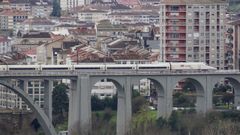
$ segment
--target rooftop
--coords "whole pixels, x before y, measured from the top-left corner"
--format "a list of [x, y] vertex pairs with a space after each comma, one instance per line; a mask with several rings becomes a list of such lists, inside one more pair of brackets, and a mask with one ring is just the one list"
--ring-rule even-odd
[[46, 32], [35, 32], [33, 33], [28, 33], [22, 36], [24, 37], [21, 38], [51, 38], [51, 37], [50, 33]]
[[33, 19], [28, 19], [23, 22], [23, 24], [38, 25], [54, 25], [54, 23], [49, 20], [45, 18], [31, 18]]
[[0, 36], [0, 42], [6, 42], [10, 40], [5, 36]]
[[225, 0], [162, 0], [162, 3], [165, 4], [171, 4], [169, 5], [174, 4], [175, 5], [176, 4], [181, 5], [196, 4], [206, 4], [221, 3], [227, 3], [227, 1]]
[[4, 9], [6, 10], [2, 10], [0, 13], [0, 16], [26, 16], [29, 14], [27, 12], [18, 10], [8, 9]]

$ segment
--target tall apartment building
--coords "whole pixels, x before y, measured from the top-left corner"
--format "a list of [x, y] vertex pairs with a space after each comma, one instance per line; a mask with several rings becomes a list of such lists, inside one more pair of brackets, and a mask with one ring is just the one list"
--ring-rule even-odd
[[[0, 85], [0, 108], [15, 108], [15, 107], [19, 109], [28, 109], [27, 105], [24, 103], [22, 99], [13, 92], [4, 86]], [[30, 80], [27, 82], [27, 86], [25, 90], [25, 91], [34, 101], [37, 104], [42, 108], [43, 108], [44, 102], [44, 85], [42, 80]], [[11, 83], [17, 86], [19, 85], [18, 81], [14, 80], [13, 79]]]
[[80, 6], [86, 5], [91, 3], [91, 0], [60, 0], [60, 4], [61, 10], [72, 10], [77, 7]]
[[226, 12], [227, 3], [222, 0], [163, 0], [160, 6], [160, 51], [161, 61], [172, 62], [204, 62], [210, 65], [219, 69], [227, 69], [227, 66], [225, 64], [225, 50]]
[[228, 27], [226, 35], [227, 35], [226, 46], [227, 50], [226, 57], [227, 57], [226, 61], [229, 67], [233, 67], [235, 69], [239, 69], [240, 67], [239, 63], [240, 53], [240, 24], [240, 20], [238, 19], [239, 20], [232, 21], [228, 23], [227, 27]]

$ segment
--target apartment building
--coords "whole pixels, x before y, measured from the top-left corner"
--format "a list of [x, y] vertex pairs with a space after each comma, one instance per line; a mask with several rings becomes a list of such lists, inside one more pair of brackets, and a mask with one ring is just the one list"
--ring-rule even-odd
[[62, 10], [73, 10], [77, 7], [90, 4], [91, 2], [91, 0], [60, 0], [60, 6]]
[[0, 29], [3, 30], [9, 30], [9, 29], [14, 31], [15, 33], [16, 27], [17, 22], [21, 22], [29, 18], [29, 16], [28, 12], [24, 11], [9, 9], [5, 9], [0, 12]]
[[235, 69], [239, 69], [240, 65], [239, 64], [240, 52], [239, 48], [240, 50], [240, 20], [238, 19], [239, 20], [232, 21], [227, 24], [228, 28], [226, 34], [227, 38], [226, 39], [226, 45], [227, 51], [226, 55], [227, 59], [226, 58], [227, 65], [231, 68]]
[[158, 12], [154, 11], [138, 11], [130, 10], [132, 11], [120, 12], [114, 12], [110, 14], [109, 13], [109, 18], [112, 24], [135, 24], [140, 23], [155, 24], [159, 24], [159, 16]]
[[4, 54], [12, 51], [12, 48], [10, 39], [7, 38], [9, 37], [1, 36], [0, 37], [0, 54]]
[[78, 20], [81, 21], [89, 22], [94, 23], [99, 22], [99, 21], [108, 19], [108, 11], [95, 9], [84, 9], [80, 10], [77, 14], [78, 16]]
[[52, 5], [48, 2], [40, 0], [41, 1], [33, 2], [31, 6], [32, 6], [32, 11], [31, 13], [33, 16], [34, 17], [46, 18], [51, 14], [52, 10]]
[[[13, 92], [4, 86], [0, 85], [0, 108], [8, 108], [12, 109], [16, 107], [16, 108], [21, 109], [29, 109], [27, 105], [26, 105], [22, 99]], [[27, 82], [27, 86], [25, 90], [26, 93], [32, 98], [34, 102], [40, 106], [42, 109], [44, 105], [44, 90], [43, 81], [39, 80], [30, 80], [28, 81]], [[19, 82], [15, 80], [13, 80], [10, 82], [14, 85], [18, 86], [19, 84]]]
[[202, 1], [194, 0], [163, 0], [160, 6], [160, 56], [161, 61], [172, 62], [204, 62], [210, 65], [219, 69], [226, 69], [228, 68], [225, 63], [225, 55], [226, 51], [225, 46], [226, 16], [226, 12], [227, 2], [220, 0], [200, 0]]

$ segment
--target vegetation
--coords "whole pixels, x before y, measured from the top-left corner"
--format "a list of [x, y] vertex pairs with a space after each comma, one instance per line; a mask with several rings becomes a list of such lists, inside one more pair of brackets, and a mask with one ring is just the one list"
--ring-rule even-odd
[[96, 97], [95, 95], [91, 97], [91, 103], [92, 111], [101, 111], [105, 109], [106, 108], [110, 108], [112, 110], [117, 110], [117, 95], [114, 95], [113, 98], [109, 98], [99, 99], [97, 95]]
[[56, 124], [64, 122], [64, 119], [67, 118], [68, 106], [69, 99], [68, 98], [67, 91], [65, 91], [69, 88], [64, 84], [62, 83], [56, 86], [55, 87], [53, 91], [53, 96], [52, 94], [53, 98], [53, 122], [56, 126]]
[[220, 84], [216, 84], [214, 89], [213, 92], [213, 103], [216, 107], [217, 108], [226, 109], [230, 109], [234, 102], [234, 90], [230, 84], [226, 82]]

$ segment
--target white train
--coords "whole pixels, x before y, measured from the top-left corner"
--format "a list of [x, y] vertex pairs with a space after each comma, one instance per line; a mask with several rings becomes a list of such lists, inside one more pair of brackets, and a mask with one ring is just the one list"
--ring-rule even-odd
[[24, 70], [29, 71], [34, 70], [41, 71], [60, 70], [60, 71], [69, 70], [73, 71], [77, 70], [96, 71], [122, 71], [126, 70], [145, 71], [180, 71], [189, 70], [208, 71], [212, 71], [216, 70], [216, 68], [209, 66], [204, 63], [196, 62], [186, 63], [180, 62], [182, 63], [166, 63], [146, 64], [95, 64], [89, 63], [74, 65], [0, 65], [0, 71], [15, 71]]

